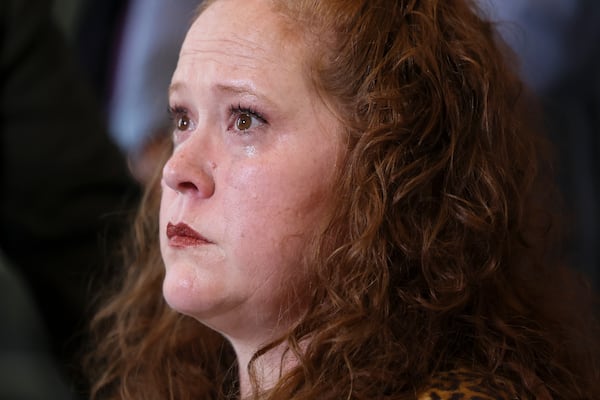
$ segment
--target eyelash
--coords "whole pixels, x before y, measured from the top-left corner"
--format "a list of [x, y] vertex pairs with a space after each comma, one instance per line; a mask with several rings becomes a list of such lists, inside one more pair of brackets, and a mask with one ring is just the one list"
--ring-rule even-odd
[[231, 105], [230, 108], [230, 112], [231, 116], [238, 115], [244, 113], [248, 114], [257, 119], [261, 122], [266, 124], [267, 123], [268, 123], [265, 117], [260, 113], [251, 107], [246, 106], [242, 106], [241, 104], [236, 105], [238, 106]]

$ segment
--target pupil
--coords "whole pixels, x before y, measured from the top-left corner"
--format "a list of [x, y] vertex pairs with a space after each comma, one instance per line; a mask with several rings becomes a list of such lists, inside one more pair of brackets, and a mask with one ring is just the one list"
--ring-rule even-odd
[[251, 117], [247, 114], [243, 113], [245, 114], [240, 114], [240, 115], [237, 120], [237, 128], [240, 130], [246, 130], [250, 128], [251, 124]]

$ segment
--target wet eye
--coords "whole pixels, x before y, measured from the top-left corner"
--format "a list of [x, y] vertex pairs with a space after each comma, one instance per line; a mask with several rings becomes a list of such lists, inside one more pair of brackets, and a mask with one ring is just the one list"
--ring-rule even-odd
[[244, 132], [256, 129], [267, 123], [264, 117], [263, 117], [257, 112], [251, 109], [239, 105], [236, 107], [232, 106], [230, 111], [232, 116], [231, 124], [231, 128], [239, 132]]
[[253, 117], [248, 113], [242, 112], [244, 113], [239, 114], [235, 122], [235, 125], [237, 129], [242, 131], [250, 129], [252, 126], [252, 121]]
[[185, 131], [189, 129], [190, 125], [190, 119], [186, 115], [182, 115], [176, 118], [176, 129], [181, 131]]
[[169, 116], [172, 121], [173, 125], [173, 129], [176, 131], [187, 131], [193, 129], [192, 122], [189, 116], [188, 117], [188, 112], [186, 108], [178, 106], [170, 106], [168, 110]]

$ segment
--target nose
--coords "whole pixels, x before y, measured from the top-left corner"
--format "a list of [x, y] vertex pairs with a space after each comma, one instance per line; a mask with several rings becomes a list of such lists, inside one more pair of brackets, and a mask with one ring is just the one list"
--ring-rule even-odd
[[215, 163], [206, 158], [207, 152], [200, 149], [188, 140], [175, 149], [163, 169], [163, 180], [166, 185], [173, 190], [181, 194], [185, 194], [203, 198], [207, 198], [213, 195], [215, 189], [214, 174]]

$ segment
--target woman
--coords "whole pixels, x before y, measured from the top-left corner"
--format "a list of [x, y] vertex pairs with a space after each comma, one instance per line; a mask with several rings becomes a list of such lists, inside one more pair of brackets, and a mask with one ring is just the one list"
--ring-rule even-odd
[[[582, 327], [590, 314], [567, 287], [570, 281], [547, 252], [546, 221], [536, 190], [536, 139], [522, 122], [518, 111], [519, 83], [504, 63], [491, 26], [479, 18], [465, 1], [305, 0], [220, 0], [207, 2], [187, 34], [168, 95], [174, 120], [174, 148], [161, 173], [161, 191], [155, 184], [143, 204], [136, 229], [138, 247], [122, 284], [94, 320], [99, 342], [90, 360], [97, 398], [219, 399], [224, 398], [312, 399], [453, 398], [462, 394], [480, 398], [597, 398], [595, 357], [597, 345]], [[160, 221], [156, 220], [160, 198]]]

